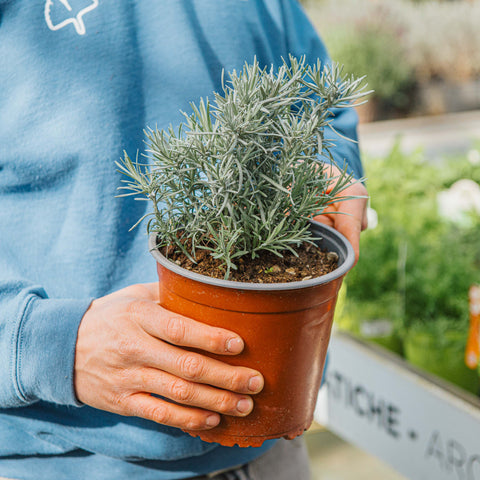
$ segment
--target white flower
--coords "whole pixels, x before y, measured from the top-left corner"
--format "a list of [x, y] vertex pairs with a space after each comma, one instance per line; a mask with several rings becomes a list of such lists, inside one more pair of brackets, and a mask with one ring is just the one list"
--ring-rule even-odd
[[367, 210], [368, 229], [373, 229], [377, 227], [378, 223], [378, 215], [376, 211], [372, 208], [368, 207]]
[[480, 163], [480, 151], [476, 149], [470, 149], [467, 154], [467, 158], [471, 165], [479, 165]]
[[437, 196], [437, 201], [439, 212], [441, 216], [454, 222], [461, 225], [467, 225], [469, 221], [468, 213], [474, 212], [480, 215], [480, 187], [477, 183], [470, 179], [461, 179], [453, 184], [450, 189], [440, 192]]

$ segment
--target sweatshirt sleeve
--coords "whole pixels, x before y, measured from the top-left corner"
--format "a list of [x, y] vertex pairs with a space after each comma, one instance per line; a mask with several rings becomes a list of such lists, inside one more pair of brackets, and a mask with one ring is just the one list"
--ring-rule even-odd
[[0, 280], [0, 408], [22, 407], [40, 400], [66, 405], [77, 406], [81, 405], [76, 398], [74, 390], [73, 379], [75, 347], [78, 328], [83, 315], [91, 303], [91, 299], [49, 299], [43, 288], [24, 282], [23, 280]]
[[[298, 57], [305, 55], [308, 63], [315, 64], [319, 58], [323, 65], [328, 65], [332, 63], [325, 45], [308, 18], [298, 0], [282, 0], [283, 16], [287, 40], [287, 48], [290, 53]], [[356, 178], [361, 179], [364, 174], [360, 156], [357, 132], [358, 116], [354, 108], [339, 108], [332, 109], [333, 117], [332, 123], [333, 129], [325, 132], [325, 138], [335, 145], [332, 153], [335, 163], [340, 168], [344, 168]]]

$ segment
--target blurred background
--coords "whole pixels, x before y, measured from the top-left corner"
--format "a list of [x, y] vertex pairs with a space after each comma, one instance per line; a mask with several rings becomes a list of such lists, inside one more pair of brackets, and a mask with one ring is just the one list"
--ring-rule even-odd
[[375, 91], [367, 105], [359, 111], [363, 121], [371, 121], [425, 115], [435, 115], [476, 109], [480, 108], [480, 31], [478, 24], [480, 17], [480, 2], [476, 0], [415, 0], [302, 0], [312, 21], [325, 41], [333, 59], [344, 65], [347, 73], [367, 76], [369, 87]]
[[[366, 75], [369, 89], [375, 90], [367, 103], [357, 108], [361, 122], [359, 132], [367, 186], [371, 197], [369, 208], [369, 228], [362, 237], [360, 262], [347, 277], [342, 293], [335, 328], [387, 349], [412, 364], [459, 387], [469, 395], [479, 396], [478, 348], [470, 345], [470, 366], [465, 365], [468, 334], [478, 337], [478, 326], [473, 325], [469, 309], [469, 289], [480, 281], [480, 0], [303, 0], [302, 4], [327, 46], [334, 61], [344, 65], [345, 72], [357, 76]], [[377, 459], [348, 444], [317, 424], [307, 435], [315, 480], [380, 479], [398, 479], [403, 478]]]

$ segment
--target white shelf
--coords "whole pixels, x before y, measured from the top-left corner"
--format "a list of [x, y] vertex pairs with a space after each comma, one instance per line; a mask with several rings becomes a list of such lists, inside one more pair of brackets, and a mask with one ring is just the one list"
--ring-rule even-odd
[[315, 415], [315, 420], [349, 442], [383, 460], [404, 476], [413, 480], [480, 480], [480, 399], [452, 385], [413, 367], [397, 356], [383, 349], [359, 340], [345, 333], [335, 332], [331, 338], [330, 355], [325, 387], [321, 389]]

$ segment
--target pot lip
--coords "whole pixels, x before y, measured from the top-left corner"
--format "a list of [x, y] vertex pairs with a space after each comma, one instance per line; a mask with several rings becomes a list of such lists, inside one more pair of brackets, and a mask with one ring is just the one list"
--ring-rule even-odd
[[149, 248], [150, 252], [157, 262], [169, 270], [179, 275], [198, 282], [215, 286], [233, 289], [242, 290], [275, 291], [301, 289], [326, 284], [343, 276], [353, 267], [355, 259], [353, 248], [350, 243], [343, 235], [333, 228], [314, 220], [310, 220], [314, 229], [318, 230], [322, 230], [321, 234], [322, 238], [328, 237], [329, 240], [337, 245], [344, 250], [345, 258], [342, 264], [335, 270], [325, 275], [307, 280], [281, 283], [264, 283], [242, 282], [215, 278], [200, 274], [181, 267], [165, 257], [156, 247], [156, 233], [152, 232], [149, 236]]

